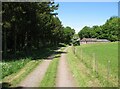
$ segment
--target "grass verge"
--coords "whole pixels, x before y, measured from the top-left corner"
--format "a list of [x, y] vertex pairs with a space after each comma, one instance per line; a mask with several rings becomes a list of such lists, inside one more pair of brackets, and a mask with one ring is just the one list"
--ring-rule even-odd
[[49, 47], [51, 48], [46, 48], [41, 50], [37, 50], [32, 53], [32, 56], [30, 56], [25, 59], [17, 59], [7, 60], [9, 59], [2, 60], [5, 62], [0, 63], [0, 66], [2, 66], [2, 70], [4, 70], [2, 72], [4, 77], [2, 77], [2, 81], [1, 82], [3, 85], [4, 88], [4, 83], [9, 83], [6, 85], [12, 85], [10, 86], [14, 87], [22, 81], [28, 74], [34, 70], [35, 67], [36, 69], [36, 67], [42, 60], [43, 59], [47, 58], [49, 55], [53, 54], [55, 49], [59, 49], [56, 47]]
[[100, 87], [101, 85], [98, 79], [94, 76], [93, 75], [89, 69], [75, 56], [73, 52], [72, 47], [69, 47], [67, 55], [67, 58], [68, 64], [70, 68], [71, 72], [72, 72], [78, 86], [81, 87]]
[[[56, 83], [56, 79], [57, 69], [59, 61], [60, 55], [62, 54], [56, 54], [54, 58], [50, 64], [48, 70], [47, 68], [47, 72], [46, 72], [44, 77], [42, 81], [40, 83], [40, 87], [55, 87]], [[60, 50], [60, 51], [64, 50], [64, 48], [63, 46]]]
[[[18, 72], [4, 78], [2, 82], [5, 83], [3, 82], [8, 83], [10, 84], [10, 87], [16, 87], [18, 83], [19, 84], [21, 81], [22, 80], [31, 72], [32, 72], [41, 61], [42, 60], [31, 60], [31, 61], [27, 63], [24, 67], [25, 68], [23, 68]], [[2, 86], [5, 87], [7, 86]]]
[[27, 59], [13, 60], [15, 61], [4, 62], [4, 61], [0, 63], [0, 65], [2, 68], [2, 75], [0, 79], [2, 79], [9, 75], [13, 73], [17, 73], [19, 70], [20, 69], [24, 67], [31, 59], [29, 58], [25, 58]]

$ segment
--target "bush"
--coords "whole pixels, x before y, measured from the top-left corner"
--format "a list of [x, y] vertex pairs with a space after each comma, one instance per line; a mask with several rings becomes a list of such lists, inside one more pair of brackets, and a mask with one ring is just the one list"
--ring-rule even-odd
[[72, 44], [75, 46], [81, 45], [80, 44], [80, 42], [78, 41], [76, 41]]

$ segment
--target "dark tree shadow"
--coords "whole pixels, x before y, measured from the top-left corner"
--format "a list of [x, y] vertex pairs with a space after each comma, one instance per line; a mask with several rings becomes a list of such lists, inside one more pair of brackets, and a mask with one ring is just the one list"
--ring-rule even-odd
[[0, 89], [52, 89], [54, 88], [50, 88], [44, 87], [43, 88], [37, 87], [25, 87], [21, 86], [15, 87], [11, 87], [11, 84], [7, 82], [2, 82], [4, 83], [0, 83], [0, 87], [1, 85]]
[[118, 89], [118, 87], [25, 87], [21, 86], [15, 87], [11, 87], [11, 84], [7, 82], [2, 82], [4, 83], [0, 83], [1, 89]]
[[2, 82], [4, 83], [0, 83], [0, 86], [3, 88], [8, 88], [12, 85], [11, 84], [7, 82]]
[[65, 53], [66, 54], [68, 52], [58, 51], [60, 52], [55, 52], [56, 54], [60, 54]]
[[2, 60], [6, 62], [17, 60], [19, 60], [27, 58], [31, 58], [33, 60], [38, 60], [45, 59], [54, 53], [58, 53], [54, 50], [56, 50], [60, 48], [59, 46], [56, 46], [52, 47], [48, 47], [44, 48], [46, 47], [38, 49], [33, 49], [33, 50], [28, 52], [26, 51], [17, 52], [15, 55], [13, 52], [9, 52], [5, 58], [3, 54], [2, 59]]
[[0, 83], [1, 89], [56, 89], [56, 87], [25, 87], [21, 86], [15, 87], [11, 87], [11, 84], [7, 82], [2, 82], [4, 83]]

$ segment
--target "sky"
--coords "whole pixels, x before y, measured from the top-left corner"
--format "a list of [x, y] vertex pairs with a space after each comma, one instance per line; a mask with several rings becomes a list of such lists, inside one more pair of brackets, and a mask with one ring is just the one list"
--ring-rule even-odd
[[112, 16], [118, 16], [118, 4], [117, 0], [113, 0], [117, 2], [57, 2], [55, 3], [59, 3], [59, 7], [57, 11], [56, 11], [58, 14], [59, 19], [62, 21], [63, 26], [69, 26], [74, 29], [75, 29], [76, 33], [77, 33], [85, 26], [89, 26], [91, 27], [95, 25], [103, 25], [106, 21], [108, 19]]

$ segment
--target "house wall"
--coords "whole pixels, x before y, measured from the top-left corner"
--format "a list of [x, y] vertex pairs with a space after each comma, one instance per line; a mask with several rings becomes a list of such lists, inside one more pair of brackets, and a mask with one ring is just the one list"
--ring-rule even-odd
[[110, 41], [102, 41], [104, 42], [101, 41], [99, 42], [80, 42], [80, 44], [89, 44], [100, 43], [108, 43]]

